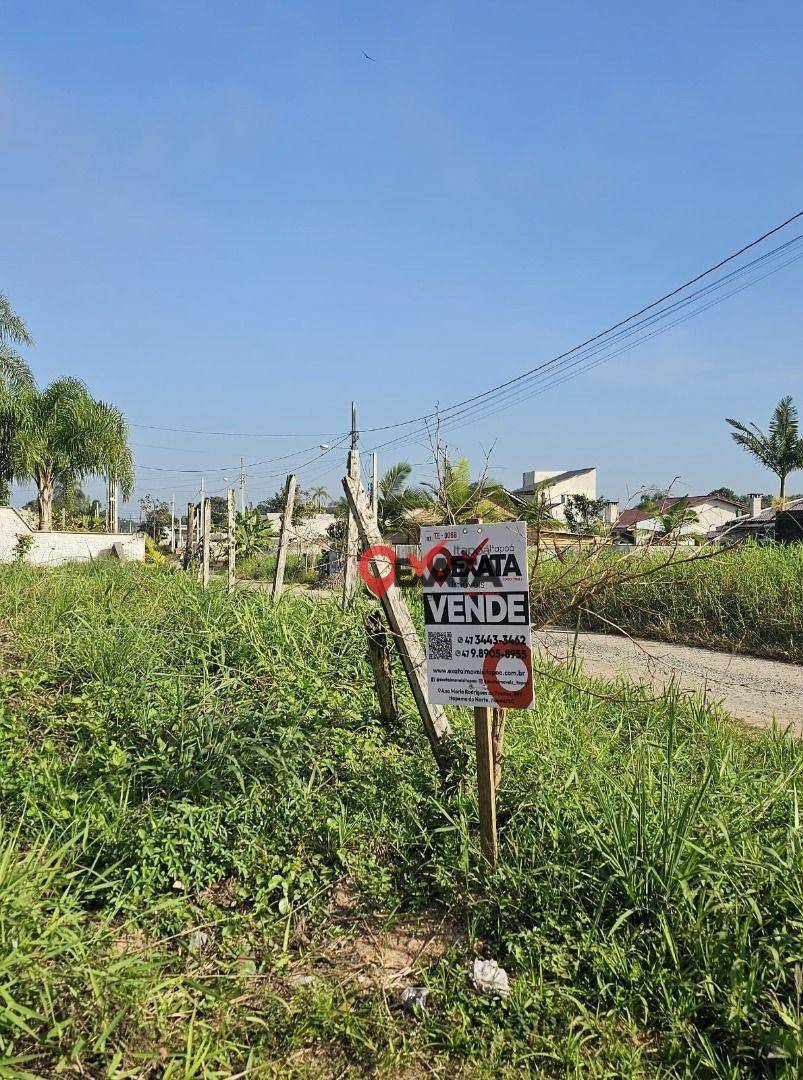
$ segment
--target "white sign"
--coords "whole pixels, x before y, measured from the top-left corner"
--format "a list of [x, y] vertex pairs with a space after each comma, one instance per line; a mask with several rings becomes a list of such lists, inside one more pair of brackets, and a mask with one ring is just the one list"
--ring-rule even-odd
[[425, 527], [421, 529], [428, 699], [431, 703], [504, 708], [531, 708], [533, 704], [532, 656], [525, 521], [496, 524]]

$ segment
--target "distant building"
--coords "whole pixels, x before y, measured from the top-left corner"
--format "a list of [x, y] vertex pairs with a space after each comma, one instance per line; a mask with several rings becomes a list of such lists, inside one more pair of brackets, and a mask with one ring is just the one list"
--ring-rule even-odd
[[754, 497], [751, 513], [739, 518], [731, 524], [717, 530], [717, 538], [728, 541], [738, 541], [752, 539], [759, 543], [776, 542], [785, 544], [803, 542], [803, 499], [792, 501], [781, 511], [776, 507], [760, 508], [760, 497]]
[[705, 535], [732, 525], [747, 510], [743, 504], [716, 494], [699, 496], [667, 497], [661, 502], [659, 512], [638, 508], [626, 510], [619, 514], [612, 528], [613, 534], [629, 540], [649, 539], [651, 535], [660, 530], [660, 515], [668, 512], [681, 501], [696, 514], [697, 520], [681, 527], [674, 535]]
[[528, 502], [538, 490], [542, 491], [553, 517], [560, 520], [565, 520], [565, 508], [567, 499], [581, 494], [591, 500], [597, 499], [597, 468], [583, 468], [563, 471], [528, 471], [523, 473], [523, 480], [520, 488], [511, 490], [513, 495]]

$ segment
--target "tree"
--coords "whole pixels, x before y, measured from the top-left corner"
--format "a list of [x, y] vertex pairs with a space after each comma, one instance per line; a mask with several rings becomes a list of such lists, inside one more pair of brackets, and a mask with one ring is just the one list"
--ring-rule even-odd
[[688, 505], [688, 498], [684, 497], [679, 499], [661, 513], [658, 519], [659, 527], [659, 535], [670, 538], [684, 531], [688, 532], [688, 527], [699, 523], [700, 519], [696, 511]]
[[315, 486], [309, 493], [310, 498], [320, 512], [324, 505], [328, 504], [331, 500], [331, 496], [325, 486]]
[[11, 462], [11, 445], [16, 427], [16, 417], [15, 398], [21, 389], [33, 385], [33, 376], [27, 364], [12, 346], [17, 345], [33, 346], [34, 342], [27, 327], [21, 318], [14, 313], [7, 298], [0, 292], [0, 505], [8, 505], [13, 474]]
[[787, 476], [792, 472], [803, 468], [803, 439], [799, 437], [798, 414], [791, 396], [785, 396], [780, 400], [771, 417], [768, 435], [753, 423], [746, 425], [734, 419], [726, 418], [726, 422], [735, 430], [730, 433], [735, 442], [743, 448], [763, 465], [778, 476], [780, 481], [779, 498], [782, 506], [784, 502]]
[[593, 534], [603, 530], [602, 515], [607, 502], [604, 498], [592, 499], [584, 494], [577, 494], [572, 496], [568, 496], [564, 505], [564, 512], [567, 524], [572, 532], [583, 534]]
[[150, 534], [154, 541], [157, 542], [163, 529], [169, 528], [171, 521], [171, 508], [167, 501], [156, 499], [149, 494], [138, 500], [146, 532]]
[[120, 470], [120, 479], [125, 498], [129, 496], [133, 487], [133, 473], [125, 423], [119, 410], [91, 397], [84, 384], [74, 378], [55, 380], [41, 392], [33, 385], [23, 387], [15, 396], [14, 412], [15, 426], [11, 442], [10, 457], [13, 476], [22, 480], [32, 480], [36, 483], [40, 530], [52, 529], [52, 509], [55, 486], [58, 481], [67, 493], [73, 493], [82, 479], [91, 476], [107, 475], [111, 466]]
[[442, 521], [455, 524], [470, 522], [480, 518], [487, 521], [505, 520], [511, 516], [506, 510], [510, 499], [503, 486], [487, 479], [484, 474], [479, 481], [472, 481], [469, 476], [469, 462], [464, 456], [453, 463], [444, 457], [442, 461], [437, 459], [438, 479], [435, 484], [425, 484], [424, 488], [432, 495], [431, 503]]
[[248, 558], [265, 550], [274, 536], [273, 522], [267, 519], [256, 509], [247, 509], [237, 515], [235, 525], [235, 540], [237, 553], [244, 558]]
[[712, 496], [718, 497], [741, 503], [742, 501], [732, 488], [726, 486], [722, 486], [712, 490], [709, 494]]
[[[297, 489], [293, 507], [292, 524], [298, 524], [318, 509], [312, 499], [312, 496], [301, 489]], [[258, 503], [257, 508], [262, 514], [273, 513], [283, 514], [285, 503], [285, 491], [284, 487], [272, 496]]]
[[392, 532], [405, 529], [409, 523], [410, 511], [430, 505], [431, 501], [425, 492], [420, 489], [408, 487], [407, 483], [412, 471], [412, 466], [403, 460], [395, 464], [383, 473], [377, 483], [377, 508], [380, 531]]
[[214, 495], [209, 498], [211, 523], [214, 526], [222, 526], [227, 524], [228, 516], [228, 502], [226, 497], [218, 495]]

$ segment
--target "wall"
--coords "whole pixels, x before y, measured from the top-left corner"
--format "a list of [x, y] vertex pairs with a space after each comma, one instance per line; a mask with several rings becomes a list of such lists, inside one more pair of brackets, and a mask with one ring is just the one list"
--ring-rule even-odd
[[73, 532], [39, 532], [33, 529], [15, 509], [8, 507], [0, 507], [0, 564], [13, 561], [16, 542], [20, 535], [32, 536], [33, 544], [25, 557], [25, 563], [42, 566], [53, 566], [74, 561], [90, 561], [96, 558], [114, 555], [113, 547], [117, 546], [120, 559], [124, 561], [142, 561], [144, 557], [144, 536], [137, 534]]

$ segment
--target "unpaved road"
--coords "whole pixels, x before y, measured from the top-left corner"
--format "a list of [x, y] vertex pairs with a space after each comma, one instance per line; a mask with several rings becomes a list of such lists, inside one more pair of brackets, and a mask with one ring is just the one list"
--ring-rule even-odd
[[[798, 737], [803, 736], [803, 666], [691, 647], [593, 632], [581, 632], [578, 638], [576, 652], [587, 675], [608, 679], [624, 674], [632, 681], [663, 688], [673, 680], [683, 689], [694, 692], [705, 691], [710, 699], [719, 702], [730, 715], [753, 726], [770, 727], [774, 718], [781, 728], [789, 728]], [[564, 662], [574, 645], [574, 631], [550, 627], [536, 633], [542, 654]]]

